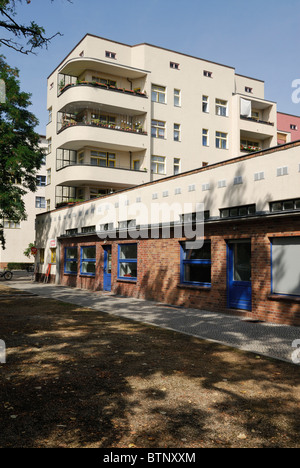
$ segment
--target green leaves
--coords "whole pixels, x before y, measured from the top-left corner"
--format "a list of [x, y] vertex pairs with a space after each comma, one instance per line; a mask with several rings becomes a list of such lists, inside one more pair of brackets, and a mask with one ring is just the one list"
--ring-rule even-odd
[[3, 229], [3, 219], [9, 219], [16, 222], [26, 219], [25, 208], [23, 198], [27, 191], [36, 191], [36, 179], [37, 171], [40, 167], [44, 154], [39, 147], [39, 136], [34, 130], [38, 122], [35, 116], [27, 110], [30, 103], [30, 94], [22, 92], [17, 78], [18, 71], [8, 66], [2, 56], [0, 58], [0, 79], [4, 79], [6, 86], [6, 102], [0, 105], [0, 243], [4, 249], [5, 243]]

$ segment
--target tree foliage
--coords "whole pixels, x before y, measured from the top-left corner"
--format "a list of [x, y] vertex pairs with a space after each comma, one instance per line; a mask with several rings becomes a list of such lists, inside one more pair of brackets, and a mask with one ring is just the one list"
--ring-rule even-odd
[[3, 228], [4, 224], [2, 220], [7, 219], [16, 222], [26, 219], [26, 214], [23, 198], [27, 191], [36, 191], [36, 179], [37, 171], [40, 167], [45, 153], [39, 148], [39, 134], [33, 131], [38, 123], [36, 117], [27, 109], [31, 105], [30, 98], [30, 94], [21, 91], [18, 79], [18, 70], [8, 66], [3, 56], [0, 56], [0, 79], [4, 81], [6, 86], [6, 97], [5, 102], [0, 103], [0, 244], [5, 248], [5, 242]]
[[[50, 37], [45, 36], [45, 29], [33, 21], [28, 24], [23, 24], [16, 20], [17, 8], [17, 4], [23, 2], [23, 0], [0, 0], [0, 43], [6, 46], [24, 54], [35, 53], [37, 49], [45, 47], [47, 48], [51, 40], [56, 36], [62, 34], [58, 32]], [[24, 0], [27, 4], [31, 4], [31, 0]], [[71, 3], [71, 0], [66, 0]], [[55, 0], [51, 0], [52, 3]]]

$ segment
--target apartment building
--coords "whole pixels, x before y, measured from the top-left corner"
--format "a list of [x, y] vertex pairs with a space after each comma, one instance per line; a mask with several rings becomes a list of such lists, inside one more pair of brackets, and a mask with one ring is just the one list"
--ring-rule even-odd
[[159, 301], [170, 304], [245, 316], [252, 319], [300, 326], [300, 183], [300, 141], [261, 151], [247, 154], [175, 175], [155, 180], [95, 199], [57, 209], [37, 216], [38, 279], [43, 280], [46, 274], [51, 281], [64, 285], [98, 291], [111, 291], [115, 294]]
[[236, 74], [234, 68], [147, 44], [130, 46], [87, 34], [48, 77], [48, 101], [49, 122], [47, 126], [48, 153], [47, 160], [47, 185], [46, 189], [47, 209], [51, 210], [73, 200], [89, 200], [97, 197], [232, 158], [238, 155], [267, 149], [277, 144], [277, 112], [275, 103], [264, 99], [264, 81]]
[[[46, 210], [46, 200], [45, 196], [46, 178], [46, 167], [44, 163], [38, 173], [37, 180], [37, 192], [28, 192], [24, 197], [25, 208], [27, 215], [27, 219], [18, 223], [15, 223], [9, 220], [4, 220], [4, 234], [6, 242], [6, 246], [5, 250], [0, 249], [0, 268], [6, 267], [8, 263], [28, 263], [30, 260], [23, 254], [27, 246], [35, 241], [35, 224], [36, 216]], [[40, 136], [40, 147], [44, 149], [46, 154], [47, 142], [45, 136]]]
[[277, 135], [278, 139], [278, 145], [288, 143], [294, 141], [300, 140], [300, 117], [294, 115], [278, 112], [277, 115], [277, 127], [278, 131]]

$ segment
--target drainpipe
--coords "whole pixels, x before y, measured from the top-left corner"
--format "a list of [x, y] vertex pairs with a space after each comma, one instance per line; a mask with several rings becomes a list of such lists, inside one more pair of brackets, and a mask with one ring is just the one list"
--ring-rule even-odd
[[130, 171], [132, 168], [132, 153], [130, 150], [129, 154], [130, 152]]
[[128, 77], [127, 80], [130, 84], [131, 86], [131, 91], [133, 88], [132, 89], [133, 85], [133, 84], [131, 80], [130, 81]]

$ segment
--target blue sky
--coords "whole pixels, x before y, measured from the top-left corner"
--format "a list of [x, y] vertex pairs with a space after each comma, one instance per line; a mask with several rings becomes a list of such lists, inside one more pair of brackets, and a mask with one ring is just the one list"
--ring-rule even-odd
[[41, 135], [46, 133], [47, 114], [46, 105], [46, 78], [87, 32], [130, 45], [146, 42], [234, 67], [237, 73], [257, 78], [265, 81], [265, 98], [277, 102], [279, 111], [300, 116], [300, 105], [292, 102], [292, 82], [300, 77], [299, 61], [300, 27], [300, 4], [299, 0], [214, 0], [127, 0], [73, 0], [72, 4], [64, 0], [32, 0], [28, 6], [24, 0], [22, 4], [18, 5], [18, 19], [25, 23], [32, 20], [45, 27], [48, 37], [60, 31], [64, 35], [56, 37], [49, 46], [48, 50], [42, 50], [36, 55], [24, 56], [5, 47], [0, 47], [0, 53], [5, 56], [9, 65], [19, 67], [21, 89], [32, 94], [32, 110], [41, 122], [37, 130]]

